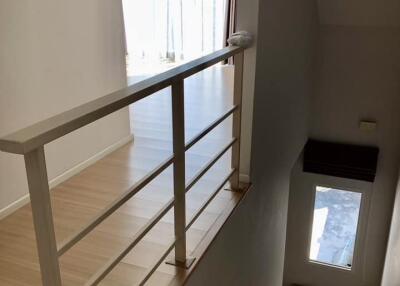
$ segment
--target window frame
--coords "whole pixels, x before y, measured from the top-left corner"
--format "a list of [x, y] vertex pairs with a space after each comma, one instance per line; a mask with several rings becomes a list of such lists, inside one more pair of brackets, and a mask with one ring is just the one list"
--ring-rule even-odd
[[[351, 274], [358, 272], [362, 268], [362, 264], [365, 259], [365, 247], [368, 215], [370, 206], [370, 198], [372, 190], [372, 183], [364, 181], [321, 175], [315, 175], [315, 178], [312, 183], [312, 192], [309, 218], [307, 243], [305, 259], [307, 264], [311, 266], [340, 271]], [[317, 187], [324, 187], [353, 192], [360, 193], [361, 197], [360, 207], [354, 248], [352, 265], [350, 268], [318, 261], [310, 259], [310, 255], [312, 238], [312, 232], [313, 228], [315, 203]]]

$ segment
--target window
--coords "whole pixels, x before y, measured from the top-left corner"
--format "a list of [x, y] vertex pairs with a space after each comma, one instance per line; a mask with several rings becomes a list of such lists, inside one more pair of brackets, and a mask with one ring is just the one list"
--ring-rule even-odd
[[127, 60], [129, 76], [157, 73], [190, 60], [220, 49], [225, 46], [224, 33], [228, 1], [222, 0], [123, 0], [127, 50], [128, 54]]
[[319, 186], [317, 186], [315, 192], [315, 198], [313, 218], [311, 243], [310, 248], [309, 258], [312, 262], [316, 262], [351, 270], [358, 228], [359, 217], [362, 195], [361, 193]]

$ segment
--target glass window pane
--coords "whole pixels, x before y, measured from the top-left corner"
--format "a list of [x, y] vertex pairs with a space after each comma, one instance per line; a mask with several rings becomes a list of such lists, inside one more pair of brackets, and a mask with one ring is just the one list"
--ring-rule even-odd
[[175, 66], [223, 48], [225, 44], [224, 34], [226, 13], [226, 9], [228, 4], [227, 0], [123, 0], [123, 7], [126, 38], [127, 58], [127, 68], [128, 76], [149, 75], [162, 72]]
[[310, 253], [309, 258], [313, 261], [346, 268], [350, 269], [352, 265], [354, 249], [356, 239], [362, 193], [317, 186], [316, 189]]

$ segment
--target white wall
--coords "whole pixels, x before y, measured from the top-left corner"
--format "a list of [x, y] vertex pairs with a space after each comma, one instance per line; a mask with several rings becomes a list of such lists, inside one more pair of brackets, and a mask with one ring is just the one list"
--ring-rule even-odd
[[396, 286], [400, 284], [400, 229], [400, 178], [398, 181], [396, 198], [394, 207], [394, 211], [392, 216], [392, 220], [390, 232], [390, 236], [388, 244], [384, 269], [382, 281], [381, 286]]
[[189, 280], [188, 285], [259, 285], [282, 286], [286, 223], [288, 200], [290, 171], [306, 140], [308, 131], [307, 120], [308, 98], [312, 91], [312, 60], [317, 24], [316, 6], [314, 1], [304, 0], [277, 0], [261, 1], [257, 10], [256, 2], [240, 0], [241, 9], [250, 9], [246, 17], [254, 17], [258, 10], [259, 14], [254, 109], [254, 117], [251, 170], [253, 186], [251, 191], [223, 229]]
[[396, 0], [337, 0], [333, 1], [325, 0], [318, 0], [320, 24], [333, 25], [360, 26], [388, 27], [400, 26], [400, 1]]
[[[350, 279], [339, 284], [345, 286], [369, 285], [375, 286], [380, 284], [394, 196], [398, 174], [400, 135], [400, 114], [398, 110], [400, 103], [400, 30], [393, 28], [353, 27], [337, 26], [322, 26], [320, 33], [320, 62], [318, 66], [315, 96], [312, 101], [312, 115], [310, 125], [311, 129], [310, 136], [317, 139], [358, 144], [379, 146], [380, 150], [376, 180], [372, 186], [371, 202], [366, 237], [365, 247], [363, 251], [365, 258], [362, 264], [362, 276], [355, 280]], [[372, 119], [377, 121], [378, 126], [376, 132], [364, 132], [359, 129], [359, 119]], [[303, 281], [299, 281], [300, 277], [285, 273], [285, 279], [288, 283], [298, 282], [307, 283], [316, 282], [309, 279], [313, 276], [302, 273]], [[325, 276], [325, 285], [338, 285], [334, 271]], [[291, 269], [300, 268], [299, 264], [292, 264]], [[302, 208], [303, 204], [297, 204], [297, 208]], [[296, 191], [295, 185], [291, 191]]]
[[[0, 8], [0, 136], [4, 135], [104, 95], [126, 85], [123, 33], [122, 8], [120, 1], [76, 0], [39, 0], [35, 1], [23, 0], [1, 0]], [[123, 110], [46, 146], [49, 178], [52, 179], [111, 145], [129, 136], [129, 122], [127, 110]], [[24, 170], [23, 157], [0, 153], [0, 210], [27, 194], [27, 185]]]

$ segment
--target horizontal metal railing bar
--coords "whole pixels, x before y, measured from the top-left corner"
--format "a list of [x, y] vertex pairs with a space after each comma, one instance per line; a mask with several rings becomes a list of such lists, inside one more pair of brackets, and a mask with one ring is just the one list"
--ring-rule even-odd
[[132, 197], [172, 164], [174, 160], [174, 156], [171, 156], [163, 162], [152, 171], [135, 184], [127, 191], [123, 193], [120, 197], [115, 200], [89, 223], [80, 230], [64, 241], [61, 245], [58, 250], [58, 256], [61, 256], [95, 228], [97, 226], [107, 218]]
[[163, 261], [164, 261], [175, 246], [176, 241], [173, 241], [166, 250], [161, 257], [148, 271], [145, 275], [145, 276], [139, 284], [139, 286], [143, 286], [149, 279], [152, 275], [157, 269]]
[[114, 268], [147, 234], [162, 218], [172, 207], [174, 203], [174, 199], [171, 199], [155, 216], [140, 229], [130, 241], [128, 245], [117, 254], [108, 260], [108, 262], [91, 277], [85, 284], [85, 286], [94, 286], [101, 282]]
[[219, 118], [214, 121], [208, 126], [201, 131], [198, 135], [193, 138], [187, 143], [185, 147], [185, 151], [187, 151], [194, 145], [198, 142], [205, 136], [221, 123], [232, 114], [240, 107], [238, 106], [234, 106], [227, 112]]
[[[162, 218], [174, 205], [174, 199], [171, 199], [145, 226], [141, 228], [135, 236], [126, 247], [113, 257], [98, 271], [96, 272], [84, 286], [92, 286], [96, 285], [124, 258], [140, 241], [151, 229], [155, 224], [159, 222]], [[191, 181], [185, 188], [185, 193], [187, 193], [193, 186], [231, 147], [235, 142], [234, 138], [230, 143], [209, 162]], [[229, 177], [233, 175], [232, 171]]]
[[[63, 242], [62, 243], [58, 250], [58, 255], [61, 256], [62, 255], [71, 248], [96, 227], [113, 213], [121, 206], [143, 188], [151, 181], [161, 173], [168, 167], [173, 163], [174, 157], [172, 156], [169, 158], [147, 175], [138, 182], [129, 190], [123, 194], [117, 199], [113, 202], [90, 222], [84, 227]], [[186, 191], [190, 190], [197, 182], [233, 145], [237, 140], [235, 137], [224, 149], [220, 152], [204, 167], [199, 171], [189, 183], [186, 187]]]
[[223, 187], [233, 175], [236, 171], [236, 169], [232, 169], [223, 182], [213, 193], [208, 199], [200, 208], [196, 214], [195, 214], [186, 227], [188, 230], [207, 207], [211, 202], [217, 195]]
[[[191, 219], [187, 225], [185, 229], [187, 231], [194, 223], [212, 201], [226, 184], [236, 171], [234, 168], [225, 178], [223, 181], [215, 190], [210, 196], [207, 200]], [[139, 285], [142, 286], [147, 282], [152, 275], [157, 269], [160, 265], [167, 257], [174, 247], [176, 242], [176, 240], [174, 240], [169, 246], [158, 261], [150, 268], [149, 269], [142, 280]]]
[[0, 150], [11, 153], [25, 154], [35, 149], [102, 118], [146, 97], [171, 85], [178, 80], [182, 80], [215, 64], [244, 51], [241, 47], [230, 46], [162, 73], [100, 98], [35, 124], [4, 137], [0, 139]]
[[230, 143], [225, 146], [223, 150], [218, 153], [214, 158], [197, 173], [190, 181], [187, 185], [186, 188], [186, 190], [190, 190], [197, 182], [197, 181], [201, 179], [201, 178], [226, 152], [237, 142], [237, 138], [233, 138]]

